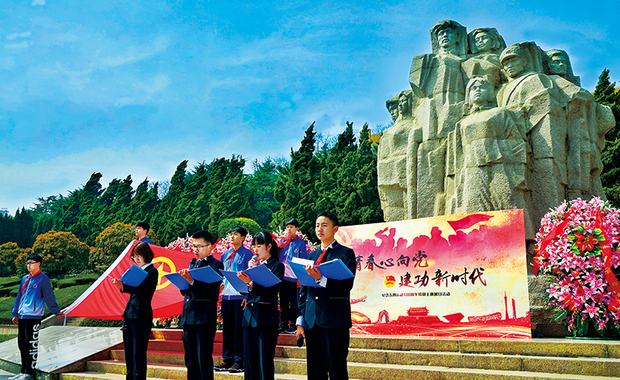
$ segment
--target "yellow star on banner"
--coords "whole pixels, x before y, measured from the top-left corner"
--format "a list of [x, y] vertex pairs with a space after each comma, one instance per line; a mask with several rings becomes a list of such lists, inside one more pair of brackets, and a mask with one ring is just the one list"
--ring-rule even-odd
[[[158, 284], [156, 290], [159, 290], [164, 288], [171, 284], [171, 283], [168, 279], [163, 276], [171, 273], [176, 273], [176, 268], [174, 262], [170, 259], [166, 257], [157, 257], [152, 260], [154, 267], [156, 263], [161, 263], [157, 268], [159, 273]], [[168, 271], [165, 270], [166, 265], [168, 267]]]

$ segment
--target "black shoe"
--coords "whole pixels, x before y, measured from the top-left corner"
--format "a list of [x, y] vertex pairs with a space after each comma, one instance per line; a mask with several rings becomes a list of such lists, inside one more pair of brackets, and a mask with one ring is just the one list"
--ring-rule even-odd
[[283, 332], [283, 333], [288, 334], [295, 334], [297, 330], [297, 327], [296, 326], [292, 326], [290, 327]]
[[222, 362], [222, 363], [216, 366], [214, 366], [214, 370], [217, 371], [228, 371], [233, 365], [232, 363], [226, 362]]
[[284, 333], [284, 331], [286, 331], [289, 327], [289, 325], [287, 324], [282, 324], [279, 326], [278, 333]]
[[231, 373], [237, 373], [244, 372], [244, 368], [237, 363], [235, 363], [227, 370]]

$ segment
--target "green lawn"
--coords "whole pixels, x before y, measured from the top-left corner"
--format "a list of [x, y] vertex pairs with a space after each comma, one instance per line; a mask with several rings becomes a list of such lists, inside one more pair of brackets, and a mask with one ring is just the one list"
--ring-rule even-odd
[[17, 334], [0, 334], [0, 343], [5, 341], [13, 339], [17, 337]]
[[[81, 280], [79, 279], [75, 282], [82, 283], [78, 285], [65, 287], [54, 290], [58, 306], [62, 309], [68, 306], [82, 294], [90, 285], [96, 279], [91, 275], [87, 275]], [[16, 297], [0, 297], [0, 324], [11, 324], [12, 314], [12, 307]], [[0, 278], [0, 284], [10, 282], [15, 280], [14, 276], [13, 278]], [[50, 311], [46, 308], [44, 318], [51, 315]], [[60, 280], [64, 282], [67, 285], [66, 281]]]

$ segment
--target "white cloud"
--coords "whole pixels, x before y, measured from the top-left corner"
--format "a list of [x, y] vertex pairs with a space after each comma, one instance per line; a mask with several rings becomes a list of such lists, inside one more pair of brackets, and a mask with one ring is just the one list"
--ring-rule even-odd
[[151, 42], [152, 43], [136, 46], [131, 46], [125, 49], [123, 53], [119, 55], [106, 57], [99, 60], [96, 65], [101, 68], [116, 67], [131, 63], [137, 62], [153, 56], [166, 50], [170, 43], [169, 39], [165, 37], [160, 37]]
[[7, 40], [14, 40], [18, 38], [26, 38], [30, 36], [31, 36], [31, 32], [24, 32], [20, 33], [13, 33], [7, 36]]
[[29, 43], [26, 41], [22, 41], [24, 42], [9, 44], [5, 44], [5, 48], [8, 49], [25, 49], [29, 47]]
[[33, 6], [42, 5], [40, 6], [46, 5], [46, 0], [34, 0], [31, 5]]
[[135, 87], [144, 91], [147, 93], [152, 94], [160, 92], [166, 89], [171, 82], [171, 81], [168, 75], [158, 74], [150, 82], [146, 83], [142, 82], [143, 83], [137, 83]]

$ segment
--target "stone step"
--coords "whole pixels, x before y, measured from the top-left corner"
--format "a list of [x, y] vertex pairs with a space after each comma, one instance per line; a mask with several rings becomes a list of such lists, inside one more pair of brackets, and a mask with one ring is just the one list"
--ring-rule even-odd
[[[68, 373], [60, 374], [59, 380], [125, 380], [125, 375], [108, 373], [81, 372], [79, 373]], [[214, 372], [214, 380], [236, 380], [243, 379], [244, 375], [243, 373], [238, 373]], [[306, 380], [307, 376], [286, 374], [275, 374], [275, 379], [290, 380]], [[159, 378], [147, 377], [147, 380], [160, 380]]]
[[[383, 380], [408, 378], [425, 379], [447, 378], [454, 379], [570, 379], [619, 379], [618, 362], [614, 360], [570, 359], [556, 358], [554, 365], [549, 365], [547, 361], [555, 358], [529, 358], [535, 362], [528, 363], [526, 359], [521, 367], [518, 362], [513, 362], [511, 366], [499, 368], [477, 368], [458, 366], [453, 368], [451, 364], [435, 365], [433, 361], [424, 362], [434, 354], [429, 352], [427, 357], [420, 360], [421, 364], [414, 362], [396, 364], [392, 363], [362, 363], [349, 360], [349, 376], [359, 379], [375, 379], [379, 378]], [[283, 358], [275, 358], [275, 371], [280, 374], [299, 376], [305, 376], [307, 369], [305, 359]], [[171, 365], [149, 364], [148, 376], [157, 378], [186, 379], [186, 368], [182, 365]], [[126, 373], [125, 363], [117, 361], [93, 361], [87, 363], [87, 371], [92, 372], [118, 374], [122, 375]], [[489, 366], [495, 363], [506, 364], [501, 362], [502, 358], [498, 356], [486, 362]], [[214, 364], [221, 362], [220, 358], [215, 358]], [[581, 365], [585, 370], [578, 370]]]
[[[427, 366], [435, 366], [468, 369], [493, 369], [498, 370], [536, 372], [564, 374], [571, 374], [587, 376], [613, 376], [620, 373], [620, 359], [600, 358], [578, 358], [549, 356], [545, 357], [536, 356], [490, 354], [453, 353], [449, 352], [425, 351], [408, 351], [363, 349], [349, 348], [348, 363], [362, 363]], [[277, 346], [276, 351], [276, 358], [306, 359], [305, 348], [285, 346]]]
[[583, 357], [620, 358], [620, 341], [604, 340], [541, 339], [529, 340], [461, 340], [439, 339], [421, 339], [402, 337], [363, 337], [353, 335], [349, 346], [352, 348], [408, 351], [432, 351], [489, 354], [521, 355], [538, 356]]

